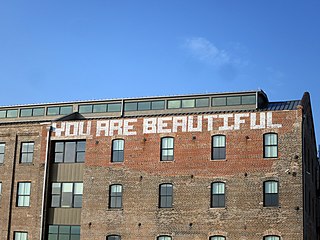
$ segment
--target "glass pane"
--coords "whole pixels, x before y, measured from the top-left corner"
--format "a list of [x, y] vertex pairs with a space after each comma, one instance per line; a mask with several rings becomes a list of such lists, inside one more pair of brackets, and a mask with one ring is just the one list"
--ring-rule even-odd
[[49, 234], [48, 236], [48, 240], [58, 240], [58, 235], [56, 234]]
[[266, 134], [264, 135], [265, 139], [265, 144], [268, 145], [277, 145], [277, 134]]
[[77, 143], [77, 151], [85, 151], [86, 146], [86, 142], [84, 141], [80, 141], [78, 142]]
[[265, 193], [278, 193], [278, 182], [272, 181], [267, 181], [269, 182], [265, 182]]
[[66, 142], [65, 145], [65, 149], [64, 162], [75, 162], [76, 143], [77, 142]]
[[225, 136], [221, 135], [217, 136], [214, 136], [213, 139], [213, 147], [225, 147]]
[[0, 110], [0, 118], [6, 118], [6, 110], [2, 110], [1, 112]]
[[79, 113], [92, 113], [93, 106], [91, 105], [83, 105], [79, 106]]
[[165, 101], [153, 101], [151, 104], [152, 111], [153, 110], [160, 110], [165, 108]]
[[80, 226], [71, 226], [71, 234], [80, 235]]
[[250, 95], [252, 96], [242, 96], [242, 103], [243, 105], [250, 104], [255, 104], [256, 102], [256, 96], [254, 95]]
[[58, 226], [56, 225], [49, 225], [49, 233], [58, 233]]
[[111, 188], [111, 193], [121, 193], [122, 191], [122, 186], [120, 185], [112, 185]]
[[124, 140], [120, 139], [116, 139], [118, 140], [113, 140], [113, 150], [124, 150]]
[[62, 188], [61, 206], [62, 207], [72, 207], [73, 189], [73, 183], [63, 183]]
[[63, 153], [55, 153], [55, 157], [54, 162], [58, 163], [63, 162]]
[[233, 97], [227, 97], [227, 104], [228, 106], [233, 105], [240, 105], [241, 103], [241, 97], [239, 96], [235, 96]]
[[277, 146], [266, 146], [265, 149], [265, 157], [270, 158], [276, 158], [277, 156]]
[[7, 118], [14, 118], [18, 116], [18, 110], [7, 110]]
[[138, 102], [138, 110], [150, 110], [151, 108], [151, 102]]
[[190, 99], [186, 100], [182, 100], [182, 108], [191, 108], [195, 107], [195, 99]]
[[4, 153], [5, 145], [6, 144], [1, 143], [0, 146], [0, 153]]
[[47, 110], [47, 115], [59, 115], [59, 107], [48, 107]]
[[20, 115], [21, 117], [25, 117], [32, 116], [32, 109], [21, 109], [20, 111]]
[[226, 151], [225, 147], [214, 147], [213, 150], [213, 160], [225, 159], [226, 157]]
[[60, 194], [61, 192], [61, 183], [52, 183], [52, 194]]
[[52, 195], [51, 207], [55, 207], [56, 208], [60, 207], [60, 195]]
[[168, 105], [168, 109], [173, 109], [180, 108], [181, 106], [181, 100], [168, 100], [167, 105], [168, 103], [167, 107]]
[[225, 184], [223, 183], [214, 183], [212, 186], [212, 193], [215, 194], [224, 194], [225, 192]]
[[162, 148], [173, 148], [174, 142], [174, 138], [168, 137], [170, 138], [162, 138]]
[[196, 99], [196, 107], [208, 107], [209, 105], [209, 98], [203, 98], [199, 99]]
[[70, 234], [70, 226], [68, 226], [60, 225], [59, 228], [59, 233], [62, 234]]
[[81, 208], [82, 206], [82, 195], [76, 195], [74, 196], [74, 200], [73, 207], [76, 208]]
[[114, 104], [108, 104], [108, 112], [120, 112], [121, 110], [121, 104], [120, 103], [116, 103]]
[[80, 235], [71, 235], [71, 236], [70, 240], [80, 240]]
[[72, 113], [72, 106], [63, 106], [65, 107], [60, 107], [60, 115], [66, 115]]
[[75, 183], [74, 186], [74, 194], [83, 194], [83, 183]]
[[124, 108], [125, 111], [136, 111], [137, 109], [137, 102], [133, 102], [135, 103], [125, 103]]
[[106, 112], [107, 110], [107, 104], [95, 104], [97, 105], [93, 105], [93, 112], [96, 113]]
[[76, 162], [78, 163], [82, 163], [85, 162], [85, 152], [77, 152], [76, 158]]
[[217, 98], [212, 98], [212, 106], [226, 106], [226, 97], [215, 97]]
[[45, 108], [34, 108], [33, 111], [33, 116], [43, 116], [45, 111]]
[[59, 240], [70, 240], [70, 235], [59, 235]]
[[55, 152], [63, 152], [64, 148], [64, 143], [62, 142], [56, 142], [55, 145]]

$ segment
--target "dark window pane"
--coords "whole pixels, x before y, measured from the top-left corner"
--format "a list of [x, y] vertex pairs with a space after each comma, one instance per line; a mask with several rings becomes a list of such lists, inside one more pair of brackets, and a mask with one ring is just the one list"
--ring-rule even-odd
[[60, 115], [66, 115], [72, 113], [72, 106], [62, 106], [64, 107], [60, 107]]
[[227, 104], [228, 106], [233, 105], [240, 105], [241, 103], [241, 97], [239, 96], [235, 96], [233, 97], [227, 97]]
[[196, 107], [208, 107], [209, 105], [209, 98], [203, 98], [199, 99], [196, 99]]
[[80, 235], [80, 226], [71, 226], [71, 234], [78, 235]]
[[153, 110], [160, 110], [165, 108], [165, 101], [153, 101], [151, 104], [152, 111]]
[[242, 96], [242, 103], [243, 105], [250, 104], [256, 104], [256, 96], [254, 95], [250, 95], [252, 96]]
[[58, 163], [63, 162], [63, 153], [55, 153], [55, 157], [54, 162]]
[[85, 151], [86, 146], [86, 142], [84, 141], [78, 141], [77, 144], [77, 151]]
[[64, 150], [64, 142], [56, 142], [55, 145], [55, 152], [63, 152]]
[[70, 240], [70, 235], [59, 235], [59, 240]]
[[64, 162], [75, 162], [76, 142], [65, 142], [65, 149]]
[[96, 113], [107, 112], [107, 104], [95, 104], [97, 105], [93, 105], [93, 112]]
[[125, 111], [136, 111], [137, 109], [137, 102], [132, 102], [134, 103], [125, 103], [124, 108]]
[[33, 116], [43, 116], [45, 111], [45, 108], [34, 108], [33, 111]]
[[151, 102], [138, 102], [138, 108], [139, 112], [141, 110], [150, 110], [151, 108]]
[[212, 98], [212, 106], [226, 106], [226, 97], [215, 97], [217, 98]]
[[216, 160], [221, 159], [225, 159], [226, 157], [226, 153], [225, 148], [214, 148], [213, 151], [213, 159], [218, 159]]
[[20, 115], [21, 117], [25, 117], [32, 116], [32, 109], [21, 109], [20, 111]]
[[51, 207], [56, 207], [56, 208], [60, 207], [60, 195], [54, 195], [52, 196]]
[[108, 112], [120, 112], [121, 110], [121, 104], [119, 103], [115, 103], [113, 104], [108, 104]]
[[80, 106], [79, 107], [79, 113], [92, 113], [93, 109], [93, 106], [91, 105], [82, 105]]
[[81, 208], [82, 206], [82, 195], [76, 195], [75, 194], [74, 199], [73, 207], [77, 208]]
[[58, 240], [58, 235], [56, 234], [49, 234], [48, 236], [48, 240]]
[[85, 162], [85, 152], [77, 152], [77, 156], [76, 154], [77, 157], [76, 162], [81, 163]]
[[59, 115], [59, 107], [48, 107], [47, 110], [47, 115]]

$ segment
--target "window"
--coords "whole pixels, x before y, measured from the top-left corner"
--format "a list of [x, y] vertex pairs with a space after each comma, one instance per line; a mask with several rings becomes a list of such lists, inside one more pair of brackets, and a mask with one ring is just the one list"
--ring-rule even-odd
[[174, 109], [181, 108], [181, 100], [168, 100], [167, 103], [167, 108], [170, 109]]
[[268, 134], [264, 134], [264, 158], [277, 158], [278, 156], [278, 137], [276, 133], [266, 133]]
[[210, 237], [210, 240], [223, 240], [227, 239], [223, 236], [216, 236], [218, 235]]
[[14, 240], [27, 240], [28, 238], [28, 233], [26, 232], [21, 232], [15, 231], [14, 234]]
[[116, 139], [112, 141], [112, 162], [123, 162], [124, 160], [124, 140], [122, 139]]
[[121, 240], [121, 237], [118, 235], [111, 235], [107, 236], [106, 240]]
[[137, 105], [138, 107], [137, 102], [132, 102], [130, 103], [125, 103], [124, 106], [124, 110], [127, 111], [137, 111]]
[[79, 113], [92, 113], [93, 109], [93, 105], [80, 105], [79, 108]]
[[0, 143], [0, 164], [4, 162], [5, 147], [5, 144], [4, 143]]
[[110, 186], [109, 197], [109, 208], [121, 208], [122, 206], [122, 185], [116, 184]]
[[108, 112], [120, 112], [121, 110], [121, 104], [119, 103], [115, 103], [111, 104], [108, 104], [107, 109]]
[[278, 182], [276, 181], [265, 181], [264, 184], [264, 206], [267, 207], [271, 207], [278, 206], [279, 202], [278, 189]]
[[20, 207], [26, 207], [30, 206], [30, 201], [31, 187], [31, 183], [29, 182], [19, 182], [18, 185], [17, 203], [17, 206]]
[[71, 208], [81, 208], [82, 206], [83, 184], [84, 183], [52, 183], [51, 198], [51, 207], [56, 208], [62, 208], [66, 207]]
[[54, 163], [72, 163], [76, 162], [79, 163], [83, 163], [85, 160], [85, 156], [86, 142], [84, 141], [69, 141], [65, 142], [55, 142], [54, 149]]
[[21, 109], [20, 112], [20, 117], [24, 117], [39, 116], [43, 116], [45, 111], [44, 112], [45, 108], [41, 107], [42, 108], [33, 108]]
[[268, 235], [270, 236], [266, 236], [265, 235], [264, 240], [280, 240], [280, 237], [275, 235]]
[[34, 142], [24, 142], [22, 143], [21, 152], [21, 157], [20, 162], [23, 163], [31, 163], [33, 160], [34, 144]]
[[196, 107], [208, 107], [209, 105], [209, 98], [199, 98], [201, 99], [196, 99]]
[[2, 194], [2, 182], [0, 182], [0, 197]]
[[211, 188], [211, 207], [215, 208], [224, 207], [225, 207], [225, 183], [221, 182], [213, 182]]
[[191, 108], [195, 107], [195, 99], [186, 99], [182, 100], [182, 108]]
[[80, 240], [80, 226], [76, 225], [71, 226], [69, 225], [49, 225], [48, 232], [48, 240]]
[[160, 185], [159, 194], [159, 208], [172, 208], [173, 202], [173, 185], [171, 184], [162, 184]]
[[173, 239], [169, 236], [160, 236], [156, 239], [159, 240], [170, 240]]
[[226, 157], [226, 137], [223, 135], [216, 135], [212, 137], [212, 160], [216, 160], [225, 159]]
[[63, 106], [59, 107], [58, 106], [54, 107], [48, 107], [47, 110], [47, 115], [66, 115], [72, 113], [73, 107], [71, 106]]
[[214, 97], [216, 98], [212, 98], [212, 106], [226, 106], [227, 102], [226, 101], [226, 97]]
[[241, 97], [239, 96], [233, 96], [231, 97], [227, 97], [227, 104], [228, 106], [233, 105], [240, 105], [241, 103]]
[[172, 137], [165, 137], [161, 139], [161, 160], [164, 161], [169, 161], [174, 159], [174, 138]]

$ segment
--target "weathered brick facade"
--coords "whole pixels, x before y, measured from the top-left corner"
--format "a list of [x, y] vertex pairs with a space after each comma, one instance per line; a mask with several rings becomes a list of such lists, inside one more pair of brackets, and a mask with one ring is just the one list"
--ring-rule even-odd
[[[38, 117], [34, 120], [0, 121], [0, 143], [5, 143], [5, 160], [0, 166], [0, 181], [2, 185], [0, 204], [0, 239], [14, 239], [14, 232], [27, 232], [30, 239], [48, 239], [48, 225], [81, 225], [81, 240], [103, 240], [109, 235], [119, 235], [123, 239], [155, 239], [163, 235], [169, 236], [174, 240], [190, 239], [197, 240], [206, 240], [213, 236], [223, 236], [228, 240], [246, 240], [263, 239], [267, 236], [277, 236], [283, 240], [318, 239], [319, 234], [318, 197], [318, 170], [312, 116], [308, 94], [305, 94], [299, 105], [284, 110], [261, 107], [257, 109], [225, 109], [221, 111], [210, 109], [198, 111], [191, 109], [187, 111], [165, 111], [161, 114], [152, 111], [134, 115], [111, 116], [75, 115], [59, 119], [42, 119]], [[52, 182], [83, 182], [82, 209], [56, 208], [51, 208], [51, 186]], [[53, 164], [55, 142], [82, 140], [86, 140], [85, 163]], [[264, 182], [270, 180], [277, 181], [279, 185], [278, 189], [279, 205], [270, 207], [264, 207]], [[211, 186], [213, 182], [225, 182], [225, 206], [219, 208], [211, 207]], [[224, 135], [226, 140], [226, 158], [222, 160], [212, 160], [212, 139], [213, 135]], [[273, 158], [265, 158], [263, 136], [267, 133], [276, 133], [278, 137], [278, 156]], [[31, 182], [30, 207], [17, 207], [17, 184], [24, 181]], [[173, 184], [173, 205], [169, 208], [159, 208], [159, 186], [164, 183]], [[174, 137], [174, 161], [160, 161], [161, 137]], [[109, 188], [113, 183], [122, 185], [122, 208], [109, 208], [110, 192]], [[111, 162], [112, 143], [114, 139], [124, 139], [124, 160], [120, 162]], [[21, 142], [34, 142], [33, 163], [20, 163]], [[45, 181], [45, 195], [43, 191], [43, 181]]]

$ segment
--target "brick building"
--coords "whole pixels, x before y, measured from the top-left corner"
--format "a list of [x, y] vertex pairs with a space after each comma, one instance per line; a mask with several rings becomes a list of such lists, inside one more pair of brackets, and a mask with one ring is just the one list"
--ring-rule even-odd
[[258, 91], [104, 100], [0, 107], [0, 239], [31, 240], [45, 239], [54, 240], [124, 240], [128, 239], [165, 240], [278, 240], [319, 239], [319, 170], [309, 93], [305, 93], [301, 100], [270, 102], [264, 92]]

